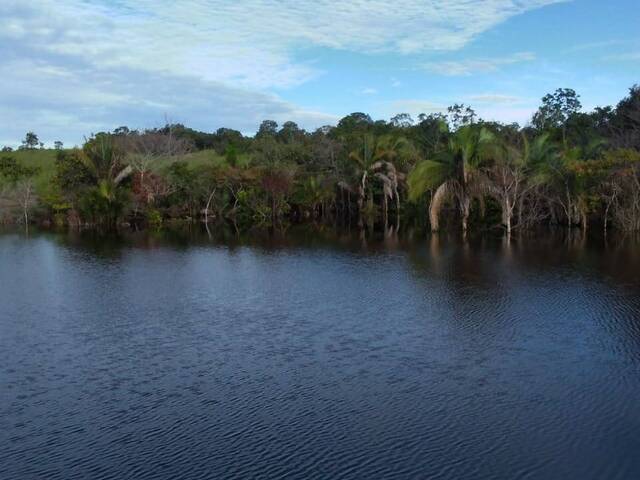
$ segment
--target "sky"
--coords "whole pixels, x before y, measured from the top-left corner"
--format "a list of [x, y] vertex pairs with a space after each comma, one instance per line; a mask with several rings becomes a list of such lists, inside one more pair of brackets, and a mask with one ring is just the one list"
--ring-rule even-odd
[[640, 9], [636, 0], [356, 0], [30, 0], [0, 0], [0, 145], [17, 146], [27, 131], [35, 131], [48, 146], [58, 139], [68, 145], [81, 144], [84, 136], [126, 125], [132, 128], [156, 128], [171, 120], [206, 132], [227, 126], [252, 135], [262, 120], [292, 121], [309, 130], [335, 122], [351, 112], [367, 112], [375, 119], [388, 119], [398, 113], [435, 113], [456, 102], [471, 105], [483, 119], [526, 124], [545, 94], [559, 88], [573, 88], [579, 93], [585, 109], [617, 103], [640, 78]]

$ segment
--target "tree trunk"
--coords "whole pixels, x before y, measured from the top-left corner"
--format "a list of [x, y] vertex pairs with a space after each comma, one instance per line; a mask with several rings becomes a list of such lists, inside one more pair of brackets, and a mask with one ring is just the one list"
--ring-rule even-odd
[[567, 201], [566, 208], [566, 212], [568, 224], [569, 227], [572, 227], [574, 223], [574, 206], [573, 206], [569, 188], [570, 187], [566, 186], [566, 197]]
[[25, 203], [23, 214], [24, 214], [25, 230], [28, 234], [29, 225], [28, 208], [28, 207]]
[[358, 226], [362, 228], [364, 224], [363, 217], [363, 212], [365, 199], [366, 185], [367, 172], [365, 171], [362, 176], [358, 191]]
[[275, 195], [272, 195], [271, 198], [272, 221], [272, 225], [275, 226], [276, 224], [276, 202]]
[[470, 206], [471, 202], [469, 196], [465, 193], [460, 201], [461, 205], [460, 204], [462, 219], [462, 225], [463, 233], [467, 234], [466, 233], [468, 229], [468, 221], [470, 213]]
[[383, 212], [384, 222], [385, 232], [388, 226], [388, 199], [386, 193], [383, 193]]
[[432, 232], [437, 232], [439, 229], [439, 215], [445, 200], [449, 193], [449, 185], [446, 183], [444, 183], [438, 187], [432, 197], [429, 209], [429, 217], [431, 229]]
[[522, 227], [522, 222], [524, 206], [524, 197], [521, 197], [519, 201], [518, 202], [517, 224]]
[[607, 205], [605, 210], [604, 221], [604, 234], [606, 237], [607, 233], [608, 221], [609, 216], [609, 212], [612, 202], [612, 200], [611, 200], [607, 202]]
[[216, 191], [216, 188], [214, 188], [210, 195], [209, 195], [207, 203], [205, 207], [205, 224], [208, 224], [208, 214], [211, 202], [214, 195]]
[[400, 200], [398, 191], [396, 186], [395, 190], [396, 204], [396, 231], [399, 232], [400, 222]]
[[512, 222], [512, 214], [511, 205], [509, 199], [505, 199], [502, 205], [502, 222], [506, 229], [507, 235], [510, 236], [512, 228], [511, 226]]

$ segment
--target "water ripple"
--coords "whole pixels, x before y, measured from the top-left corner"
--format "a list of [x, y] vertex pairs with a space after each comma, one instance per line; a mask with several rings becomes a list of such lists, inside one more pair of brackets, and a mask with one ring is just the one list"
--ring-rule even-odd
[[24, 240], [0, 235], [0, 479], [166, 479], [170, 478], [295, 479], [635, 478], [640, 477], [640, 423], [640, 306], [636, 256], [594, 248], [578, 255], [560, 245], [520, 243], [508, 251], [502, 245], [414, 244], [388, 252], [371, 244], [365, 252], [343, 246], [268, 248], [222, 246], [142, 249], [128, 247], [104, 257], [78, 244], [69, 245], [50, 235]]

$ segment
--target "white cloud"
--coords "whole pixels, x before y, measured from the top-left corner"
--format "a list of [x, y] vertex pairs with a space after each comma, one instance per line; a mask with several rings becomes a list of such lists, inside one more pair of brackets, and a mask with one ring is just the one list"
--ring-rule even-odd
[[[529, 121], [536, 108], [534, 103], [529, 104], [527, 99], [499, 94], [481, 94], [465, 97], [469, 100], [475, 99], [480, 100], [477, 105], [473, 104], [471, 106], [482, 119], [489, 121], [499, 121], [505, 123], [517, 122], [523, 125]], [[398, 112], [408, 112], [413, 118], [417, 118], [419, 114], [447, 113], [447, 107], [461, 100], [452, 98], [450, 99], [441, 99], [436, 101], [420, 99], [404, 99], [380, 104], [379, 112], [382, 117], [390, 116]]]
[[385, 103], [380, 110], [382, 117], [389, 117], [398, 113], [399, 112], [405, 112], [410, 114], [413, 118], [417, 118], [422, 113], [428, 114], [435, 113], [444, 113], [447, 109], [447, 105], [441, 102], [436, 102], [428, 100], [414, 99], [401, 99]]
[[624, 53], [617, 54], [609, 55], [603, 58], [605, 61], [628, 62], [633, 62], [640, 61], [640, 52], [628, 52]]
[[247, 133], [254, 132], [262, 120], [269, 118], [281, 122], [292, 120], [309, 129], [336, 122], [337, 117], [293, 105], [272, 94], [231, 87], [218, 82], [209, 82], [194, 78], [138, 72], [126, 69], [113, 70], [107, 75], [78, 66], [68, 67], [61, 71], [41, 62], [26, 59], [0, 63], [0, 76], [6, 79], [0, 92], [0, 119], [12, 119], [2, 126], [2, 135], [14, 139], [14, 143], [32, 129], [49, 145], [56, 140], [61, 140], [70, 145], [80, 143], [83, 137], [93, 132], [109, 130], [121, 125], [127, 125], [133, 128], [143, 128], [162, 125], [166, 114], [174, 122], [185, 123], [195, 128], [211, 131], [223, 126], [235, 128]]
[[[512, 17], [537, 8], [570, 0], [397, 0], [391, 7], [387, 0], [246, 0], [64, 0], [0, 0], [0, 69], [3, 81], [0, 97], [1, 118], [11, 118], [10, 125], [2, 125], [3, 135], [23, 135], [25, 129], [38, 128], [55, 138], [65, 131], [64, 141], [76, 142], [90, 129], [109, 128], [123, 123], [142, 127], [167, 112], [192, 126], [209, 130], [223, 125], [251, 132], [262, 118], [292, 119], [307, 128], [331, 121], [335, 117], [285, 102], [271, 92], [300, 85], [323, 74], [313, 60], [304, 60], [307, 49], [320, 47], [369, 54], [383, 53], [410, 54], [457, 50], [488, 30]], [[468, 65], [465, 71], [497, 68], [501, 63]]]
[[448, 61], [430, 62], [424, 65], [425, 69], [434, 73], [447, 76], [468, 76], [479, 73], [489, 73], [497, 71], [504, 66], [534, 60], [535, 54], [528, 52], [520, 52], [515, 54], [503, 57], [470, 59]]
[[571, 54], [591, 50], [598, 50], [617, 45], [622, 45], [627, 43], [621, 40], [607, 40], [603, 41], [592, 42], [577, 44], [567, 48], [562, 52], [565, 54]]
[[34, 47], [51, 53], [76, 56], [99, 67], [126, 67], [179, 74], [187, 73], [209, 80], [234, 82], [239, 85], [261, 88], [295, 86], [321, 73], [310, 64], [294, 60], [297, 49], [315, 46], [360, 52], [383, 52], [412, 53], [458, 50], [483, 32], [518, 14], [564, 0], [397, 0], [391, 9], [387, 0], [356, 0], [349, 2], [338, 0], [251, 0], [232, 2], [225, 0], [122, 0], [115, 2], [104, 0], [67, 0], [62, 4], [56, 0], [42, 0], [27, 2], [20, 0], [4, 0], [0, 10], [0, 36], [21, 40]]
[[363, 89], [362, 89], [360, 93], [364, 95], [376, 95], [378, 92], [378, 90], [374, 88], [368, 87]]
[[520, 125], [524, 125], [528, 123], [536, 109], [535, 107], [497, 106], [481, 106], [475, 110], [478, 113], [479, 117], [487, 121], [496, 121], [504, 123], [519, 123]]
[[470, 95], [466, 98], [472, 103], [489, 104], [512, 104], [510, 105], [521, 103], [524, 99], [520, 97], [511, 95], [492, 93], [484, 93], [482, 94]]

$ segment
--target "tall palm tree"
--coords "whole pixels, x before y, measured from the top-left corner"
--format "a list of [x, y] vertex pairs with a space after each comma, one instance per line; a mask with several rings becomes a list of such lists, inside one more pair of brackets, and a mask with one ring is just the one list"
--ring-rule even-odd
[[494, 155], [495, 143], [495, 136], [485, 127], [474, 125], [468, 125], [460, 128], [450, 137], [447, 148], [435, 154], [432, 158], [424, 160], [418, 164], [410, 174], [408, 179], [410, 196], [413, 200], [418, 200], [426, 191], [433, 191], [429, 211], [431, 228], [434, 232], [439, 230], [439, 214], [447, 198], [455, 198], [461, 213], [463, 231], [467, 232], [471, 202], [472, 198], [481, 194], [482, 187], [480, 178], [477, 174], [479, 168]]
[[403, 175], [396, 169], [396, 163], [405, 162], [413, 155], [415, 151], [410, 143], [404, 137], [396, 138], [387, 135], [378, 137], [368, 134], [363, 137], [363, 146], [349, 153], [349, 158], [356, 164], [358, 180], [357, 194], [358, 193], [359, 224], [362, 225], [362, 214], [367, 198], [372, 204], [373, 198], [371, 179], [376, 178], [382, 183], [383, 193], [383, 213], [386, 225], [388, 221], [388, 200], [395, 200], [396, 206], [397, 223], [399, 224], [400, 207], [399, 188], [399, 182], [403, 179]]

